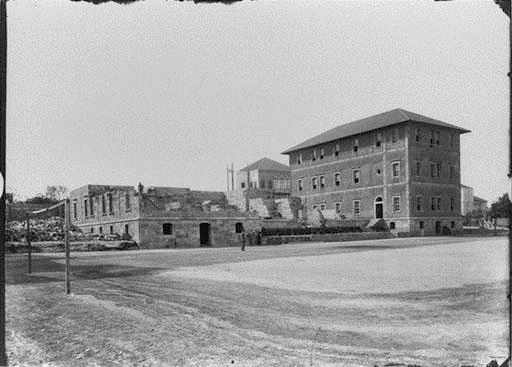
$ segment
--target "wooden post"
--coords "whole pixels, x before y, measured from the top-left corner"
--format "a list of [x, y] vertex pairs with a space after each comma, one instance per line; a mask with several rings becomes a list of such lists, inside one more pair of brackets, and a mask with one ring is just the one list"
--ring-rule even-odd
[[7, 17], [6, 0], [0, 0], [0, 173], [3, 177], [4, 183], [2, 192], [0, 194], [0, 287], [0, 366], [8, 366], [6, 351], [5, 334], [6, 329], [5, 306], [5, 213], [5, 188], [7, 183], [5, 154], [6, 152], [6, 88], [7, 66]]
[[69, 246], [70, 216], [70, 200], [68, 197], [65, 201], [65, 229], [64, 227], [65, 233], [65, 290], [66, 294], [70, 294], [71, 289], [70, 288], [70, 250]]
[[32, 274], [32, 255], [31, 238], [30, 219], [30, 215], [27, 211], [26, 216], [26, 240], [28, 248], [28, 274]]

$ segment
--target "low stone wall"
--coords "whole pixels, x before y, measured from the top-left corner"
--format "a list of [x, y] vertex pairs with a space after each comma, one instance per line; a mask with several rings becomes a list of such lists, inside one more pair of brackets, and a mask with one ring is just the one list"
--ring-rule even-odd
[[[70, 251], [75, 252], [100, 251], [107, 251], [130, 250], [139, 249], [137, 243], [133, 241], [79, 241], [75, 242], [70, 242]], [[48, 241], [44, 242], [34, 242], [31, 244], [32, 252], [36, 253], [41, 252], [49, 252], [53, 253], [60, 252], [64, 252], [64, 242], [58, 241]], [[28, 253], [28, 246], [26, 242], [6, 242], [6, 253]]]
[[326, 234], [305, 235], [283, 236], [269, 236], [263, 237], [262, 242], [263, 245], [273, 245], [290, 243], [309, 242], [341, 242], [348, 241], [371, 240], [395, 238], [394, 234], [387, 232], [364, 232], [360, 233], [348, 233]]

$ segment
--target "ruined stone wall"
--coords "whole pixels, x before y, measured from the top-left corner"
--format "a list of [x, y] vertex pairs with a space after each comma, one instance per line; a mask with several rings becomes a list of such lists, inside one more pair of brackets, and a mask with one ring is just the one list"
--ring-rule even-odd
[[152, 194], [142, 194], [143, 202], [141, 216], [151, 215], [155, 212], [167, 211], [168, 212], [193, 211], [219, 210], [227, 209], [229, 206], [227, 198], [223, 192], [203, 191], [189, 191], [177, 192], [164, 195], [160, 193], [156, 192]]
[[[118, 186], [112, 186], [88, 185], [71, 191], [70, 195], [71, 223], [87, 233], [104, 234], [115, 233], [122, 235], [128, 230], [129, 235], [136, 241], [138, 241], [139, 233], [138, 219], [140, 215], [140, 196], [132, 187]], [[109, 205], [109, 194], [112, 198], [112, 209]], [[87, 202], [87, 210], [84, 208]], [[103, 207], [103, 200], [105, 204]]]

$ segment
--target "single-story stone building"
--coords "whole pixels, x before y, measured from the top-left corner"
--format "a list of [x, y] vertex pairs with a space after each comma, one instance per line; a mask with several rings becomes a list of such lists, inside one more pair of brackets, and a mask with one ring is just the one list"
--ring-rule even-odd
[[223, 192], [193, 191], [188, 188], [164, 187], [152, 187], [144, 188], [140, 183], [137, 190], [130, 186], [86, 185], [70, 192], [71, 214], [72, 223], [84, 232], [102, 235], [116, 234], [133, 239], [143, 248], [207, 247], [239, 246], [239, 233], [244, 229], [248, 231], [261, 230], [261, 219], [258, 215], [240, 211], [229, 205]]

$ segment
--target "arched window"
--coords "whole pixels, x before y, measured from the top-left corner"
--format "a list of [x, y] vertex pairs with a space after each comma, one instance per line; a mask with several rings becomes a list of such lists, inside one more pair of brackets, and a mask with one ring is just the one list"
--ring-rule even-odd
[[390, 222], [389, 224], [389, 228], [392, 230], [396, 228], [395, 222]]

